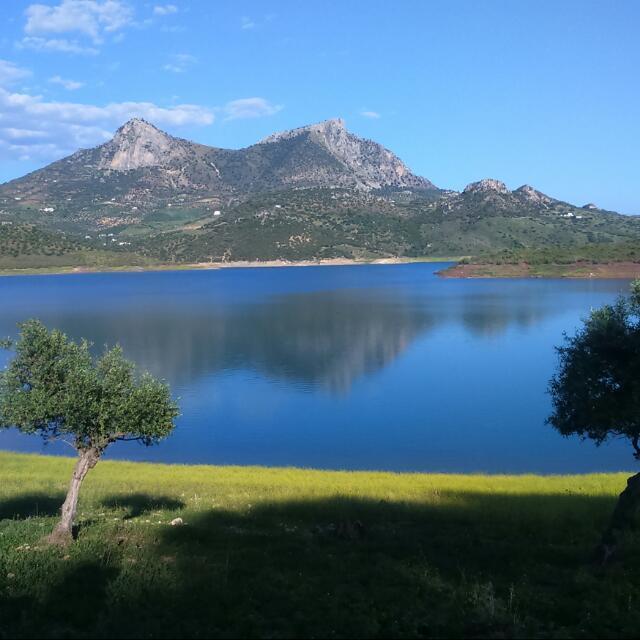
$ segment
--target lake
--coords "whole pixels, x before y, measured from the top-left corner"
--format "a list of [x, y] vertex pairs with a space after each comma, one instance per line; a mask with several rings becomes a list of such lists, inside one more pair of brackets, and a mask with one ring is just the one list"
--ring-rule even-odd
[[[628, 290], [628, 280], [441, 280], [435, 273], [443, 263], [289, 268], [249, 268], [196, 271], [0, 277], [0, 336], [16, 336], [16, 323], [34, 316], [76, 338], [87, 337], [99, 348], [117, 343], [143, 368], [169, 381], [182, 413], [173, 436], [150, 449], [134, 443], [117, 443], [107, 457], [164, 462], [293, 466], [338, 469], [375, 469], [403, 471], [560, 473], [632, 469], [634, 464], [629, 444], [618, 441], [598, 448], [589, 442], [562, 438], [544, 423], [551, 407], [546, 388], [557, 362], [554, 346], [562, 342], [563, 332], [573, 333], [590, 309], [611, 301]], [[62, 443], [44, 446], [39, 439], [8, 430], [0, 433], [0, 449], [68, 454], [72, 451]], [[0, 351], [0, 365], [8, 355]]]

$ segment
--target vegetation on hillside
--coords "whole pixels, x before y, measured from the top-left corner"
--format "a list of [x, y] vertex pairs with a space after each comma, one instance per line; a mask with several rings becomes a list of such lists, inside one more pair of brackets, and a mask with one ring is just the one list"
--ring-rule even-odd
[[150, 264], [154, 261], [131, 251], [127, 247], [109, 246], [116, 243], [99, 240], [88, 240], [77, 235], [43, 229], [31, 224], [21, 224], [5, 223], [0, 225], [0, 269], [27, 269], [77, 267], [98, 267], [142, 266]]
[[504, 194], [448, 194], [431, 190], [376, 191], [368, 192], [345, 189], [316, 188], [262, 193], [223, 205], [218, 202], [179, 202], [162, 205], [137, 219], [103, 216], [99, 205], [89, 205], [86, 214], [92, 222], [92, 228], [52, 215], [38, 222], [49, 230], [18, 222], [23, 217], [5, 212], [5, 224], [0, 224], [0, 269], [39, 267], [108, 267], [211, 262], [284, 260], [293, 261], [340, 258], [362, 260], [392, 257], [404, 258], [474, 256], [470, 263], [491, 276], [491, 265], [527, 265], [528, 275], [556, 275], [564, 264], [639, 261], [640, 220], [598, 210], [582, 210], [558, 201], [543, 207], [529, 202], [515, 192]]
[[598, 244], [533, 247], [481, 253], [475, 256], [463, 259], [456, 265], [440, 273], [448, 277], [604, 277], [635, 278], [640, 277], [640, 243], [636, 241], [632, 242], [616, 242], [611, 241]]
[[489, 264], [513, 264], [526, 263], [532, 265], [559, 265], [581, 263], [600, 264], [612, 262], [633, 262], [640, 263], [640, 242], [605, 242], [598, 244], [594, 244], [514, 249], [497, 252], [480, 254], [472, 258], [463, 260], [462, 263]]

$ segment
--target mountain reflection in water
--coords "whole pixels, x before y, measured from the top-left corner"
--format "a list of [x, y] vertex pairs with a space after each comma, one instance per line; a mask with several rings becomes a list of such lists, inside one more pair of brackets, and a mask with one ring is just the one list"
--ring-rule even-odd
[[[0, 279], [0, 336], [16, 334], [16, 323], [32, 316], [75, 337], [88, 337], [96, 351], [118, 342], [139, 367], [169, 381], [182, 410], [175, 433], [160, 448], [116, 447], [110, 456], [176, 462], [289, 465], [331, 468], [460, 471], [539, 471], [560, 472], [621, 469], [629, 456], [617, 443], [597, 450], [577, 441], [564, 439], [543, 423], [550, 409], [546, 386], [558, 360], [553, 347], [561, 342], [563, 331], [573, 332], [589, 309], [611, 301], [629, 286], [625, 281], [517, 280], [441, 280], [433, 273], [444, 265], [414, 264], [410, 265], [265, 269], [233, 269], [217, 271], [81, 275]], [[10, 431], [0, 434], [0, 447], [41, 452], [41, 442]], [[46, 450], [65, 454], [63, 446]], [[8, 357], [0, 351], [0, 365]]]
[[396, 358], [420, 335], [439, 326], [459, 322], [471, 333], [487, 337], [499, 335], [513, 325], [524, 327], [534, 324], [557, 309], [536, 297], [525, 296], [518, 300], [494, 293], [444, 300], [435, 296], [415, 297], [404, 291], [374, 288], [367, 290], [318, 291], [278, 295], [255, 303], [217, 304], [209, 300], [191, 300], [189, 304], [174, 304], [165, 299], [142, 305], [113, 303], [105, 305], [69, 308], [67, 314], [58, 311], [55, 318], [49, 318], [46, 313], [34, 314], [76, 338], [88, 336], [97, 352], [105, 345], [119, 344], [140, 367], [179, 385], [194, 383], [202, 377], [233, 369], [254, 369], [267, 377], [317, 385], [334, 392], [346, 392], [356, 379], [383, 368]]

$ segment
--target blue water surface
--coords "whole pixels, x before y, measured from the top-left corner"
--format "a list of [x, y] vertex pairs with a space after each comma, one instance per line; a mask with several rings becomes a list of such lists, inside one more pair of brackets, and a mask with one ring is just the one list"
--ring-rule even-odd
[[[443, 263], [291, 268], [251, 268], [198, 271], [0, 277], [0, 336], [17, 334], [16, 323], [34, 316], [76, 338], [88, 337], [98, 350], [117, 342], [143, 368], [169, 381], [182, 410], [175, 433], [160, 445], [148, 448], [133, 443], [119, 443], [110, 449], [107, 457], [166, 462], [293, 466], [339, 469], [566, 473], [633, 468], [629, 445], [619, 441], [597, 448], [592, 443], [563, 438], [544, 422], [551, 408], [546, 388], [558, 360], [553, 346], [561, 343], [564, 332], [573, 333], [588, 312], [629, 290], [626, 280], [455, 280], [436, 277]], [[10, 430], [0, 433], [0, 449], [70, 454], [63, 443], [44, 446], [39, 439]], [[0, 352], [0, 366], [9, 356]]]

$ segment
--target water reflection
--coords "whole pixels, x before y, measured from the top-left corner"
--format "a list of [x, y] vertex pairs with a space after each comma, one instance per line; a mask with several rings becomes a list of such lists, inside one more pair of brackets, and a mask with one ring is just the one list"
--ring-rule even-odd
[[[256, 370], [267, 378], [319, 386], [336, 393], [346, 393], [355, 380], [387, 367], [420, 336], [440, 327], [460, 326], [475, 337], [494, 338], [513, 327], [525, 330], [564, 310], [573, 287], [544, 286], [537, 283], [508, 283], [498, 286], [432, 280], [425, 286], [412, 280], [385, 286], [270, 294], [254, 284], [252, 295], [235, 298], [226, 290], [196, 289], [183, 296], [180, 289], [146, 292], [141, 282], [122, 280], [123, 288], [103, 297], [98, 289], [86, 287], [87, 281], [80, 282], [80, 290], [63, 285], [62, 297], [6, 299], [0, 317], [0, 335], [15, 334], [15, 323], [33, 315], [77, 338], [88, 337], [98, 349], [118, 342], [139, 365], [179, 386], [194, 384], [201, 378], [230, 370]], [[614, 285], [604, 285], [606, 296]], [[577, 286], [581, 297], [585, 287]]]
[[[121, 343], [128, 356], [150, 371], [169, 380], [183, 410], [175, 434], [159, 448], [115, 447], [110, 456], [171, 462], [287, 465], [358, 469], [521, 472], [526, 471], [567, 472], [624, 468], [629, 453], [615, 446], [588, 450], [577, 441], [563, 439], [543, 423], [549, 411], [546, 384], [557, 362], [553, 348], [565, 331], [571, 332], [589, 309], [610, 301], [629, 286], [625, 281], [453, 281], [434, 278], [432, 264], [379, 267], [241, 270], [148, 274], [119, 274], [41, 278], [0, 278], [0, 335], [15, 334], [15, 323], [33, 316], [76, 337], [86, 336], [97, 345]], [[41, 441], [11, 431], [0, 434], [0, 447], [40, 452]], [[63, 446], [47, 450], [65, 454]]]
[[188, 307], [142, 308], [135, 307], [97, 313], [89, 309], [58, 317], [53, 324], [74, 336], [87, 336], [97, 346], [119, 342], [127, 354], [142, 367], [179, 385], [195, 383], [200, 378], [223, 370], [242, 369], [257, 370], [267, 377], [320, 385], [334, 392], [346, 392], [356, 378], [379, 370], [392, 361], [421, 333], [432, 325], [434, 319], [425, 307], [412, 305], [407, 298], [392, 292], [374, 296], [338, 291], [280, 296], [260, 304], [222, 305], [218, 307], [198, 305]]

